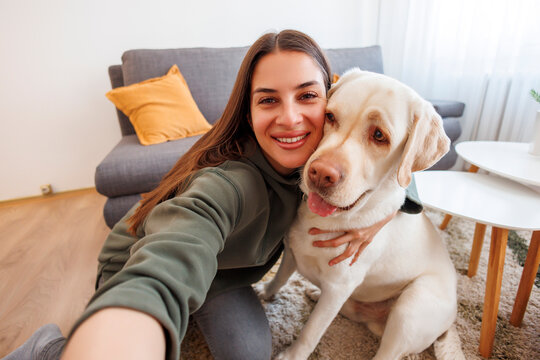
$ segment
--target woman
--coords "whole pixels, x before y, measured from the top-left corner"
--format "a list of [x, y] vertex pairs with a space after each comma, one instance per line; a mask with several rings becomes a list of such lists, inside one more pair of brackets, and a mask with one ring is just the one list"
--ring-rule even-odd
[[[298, 186], [298, 169], [305, 163], [321, 139], [325, 117], [326, 94], [331, 85], [329, 65], [322, 51], [310, 37], [297, 31], [287, 30], [279, 33], [265, 34], [252, 45], [243, 61], [229, 101], [220, 120], [183, 156], [155, 190], [149, 193], [113, 228], [99, 256], [98, 289], [72, 331], [62, 359], [178, 359], [181, 341], [185, 334], [189, 316], [193, 315], [216, 359], [269, 359], [271, 355], [271, 333], [262, 306], [250, 285], [259, 280], [276, 262], [282, 250], [282, 239], [294, 218], [301, 196]], [[19, 350], [47, 355], [46, 359], [57, 359], [66, 342], [56, 328], [45, 327], [7, 359], [23, 359]], [[348, 250], [330, 263], [334, 264], [360, 252], [391, 217], [367, 229], [355, 230], [327, 242], [315, 242], [314, 246], [334, 246], [349, 242]], [[313, 235], [324, 231], [312, 228]]]

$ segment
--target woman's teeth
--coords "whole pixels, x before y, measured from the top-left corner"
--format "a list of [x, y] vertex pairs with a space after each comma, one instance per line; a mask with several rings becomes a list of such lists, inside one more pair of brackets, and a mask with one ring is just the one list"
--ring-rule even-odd
[[279, 142], [286, 143], [294, 143], [301, 140], [305, 138], [308, 134], [305, 134], [303, 135], [291, 138], [276, 138]]

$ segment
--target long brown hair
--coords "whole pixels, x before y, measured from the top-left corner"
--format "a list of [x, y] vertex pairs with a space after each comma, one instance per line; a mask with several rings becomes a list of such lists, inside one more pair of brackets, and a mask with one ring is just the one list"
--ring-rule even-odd
[[178, 161], [174, 166], [163, 178], [158, 186], [153, 190], [143, 195], [139, 206], [128, 220], [129, 230], [133, 235], [154, 207], [158, 204], [185, 190], [192, 176], [199, 170], [206, 167], [215, 167], [228, 160], [236, 160], [244, 155], [244, 146], [249, 141], [254, 141], [255, 137], [248, 121], [250, 111], [251, 87], [252, 74], [259, 60], [265, 55], [279, 50], [303, 52], [311, 56], [321, 69], [327, 90], [331, 84], [329, 64], [323, 52], [313, 39], [301, 32], [293, 30], [285, 30], [278, 33], [267, 33], [260, 37], [249, 49], [240, 67], [231, 95], [222, 115], [212, 128], [195, 143]]

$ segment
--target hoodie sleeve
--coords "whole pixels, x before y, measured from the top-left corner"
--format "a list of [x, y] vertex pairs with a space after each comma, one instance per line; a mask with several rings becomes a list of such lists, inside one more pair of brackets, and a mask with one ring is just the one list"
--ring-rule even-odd
[[217, 254], [221, 252], [228, 234], [233, 230], [242, 212], [242, 202], [237, 187], [218, 171], [206, 171], [194, 180], [188, 189], [181, 195], [157, 205], [148, 216], [142, 228], [144, 236], [138, 240], [127, 233], [125, 221], [113, 229], [100, 256], [100, 271], [105, 281], [92, 298], [86, 310], [71, 331], [70, 336], [83, 321], [96, 312], [107, 307], [122, 307], [134, 309], [148, 314], [159, 320], [165, 330], [167, 345], [167, 359], [178, 360], [180, 352], [180, 342], [186, 331], [189, 314], [199, 308], [204, 301], [208, 290], [217, 271]]

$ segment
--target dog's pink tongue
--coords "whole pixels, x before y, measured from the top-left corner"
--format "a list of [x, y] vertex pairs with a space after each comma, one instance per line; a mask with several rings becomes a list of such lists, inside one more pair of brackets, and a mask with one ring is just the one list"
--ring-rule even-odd
[[326, 217], [326, 216], [330, 215], [336, 211], [337, 207], [329, 204], [323, 200], [321, 196], [314, 192], [310, 192], [308, 196], [308, 206], [311, 211], [316, 214], [322, 217]]

